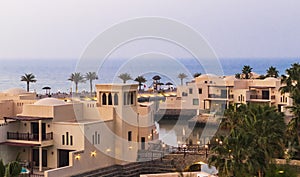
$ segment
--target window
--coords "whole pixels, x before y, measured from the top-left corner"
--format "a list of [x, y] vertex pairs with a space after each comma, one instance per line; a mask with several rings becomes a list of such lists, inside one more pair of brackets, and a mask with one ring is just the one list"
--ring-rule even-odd
[[185, 92], [182, 92], [182, 96], [187, 96], [189, 95]]
[[73, 136], [70, 136], [70, 144], [72, 147], [73, 143]]
[[106, 105], [107, 104], [106, 101], [106, 94], [104, 92], [102, 95], [102, 105]]
[[193, 89], [191, 88], [189, 88], [189, 94], [193, 94]]
[[123, 93], [123, 104], [126, 105], [127, 101], [126, 102], [127, 98], [127, 93], [125, 93], [127, 92]]
[[131, 96], [130, 101], [131, 99], [131, 105], [135, 104], [134, 103], [134, 94], [135, 93], [131, 92]]
[[199, 105], [199, 99], [193, 99], [193, 105]]
[[128, 141], [132, 141], [132, 131], [128, 131]]
[[62, 135], [62, 145], [65, 145], [65, 137], [66, 136]]
[[66, 132], [66, 145], [69, 145], [69, 132]]
[[92, 140], [93, 144], [100, 144], [100, 135], [96, 130], [95, 132], [92, 136]]
[[110, 92], [108, 95], [108, 105], [112, 105], [112, 94]]
[[114, 95], [114, 105], [118, 105], [118, 94], [116, 92]]
[[198, 90], [198, 94], [202, 94], [202, 88], [199, 88]]

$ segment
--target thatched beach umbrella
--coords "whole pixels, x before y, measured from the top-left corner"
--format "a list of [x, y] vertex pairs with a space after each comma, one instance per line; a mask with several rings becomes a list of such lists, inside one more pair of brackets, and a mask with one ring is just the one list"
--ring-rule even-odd
[[168, 83], [164, 84], [168, 86], [168, 89], [171, 89], [171, 86], [174, 85], [170, 82], [166, 82]]
[[45, 87], [41, 88], [47, 92], [45, 93], [46, 95], [49, 94], [50, 96], [50, 92], [51, 88], [52, 87], [46, 86]]

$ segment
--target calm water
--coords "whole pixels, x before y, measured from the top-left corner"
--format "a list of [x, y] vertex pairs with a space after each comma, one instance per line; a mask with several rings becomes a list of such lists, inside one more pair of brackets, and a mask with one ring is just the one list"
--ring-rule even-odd
[[[20, 82], [20, 77], [25, 73], [33, 73], [36, 77], [38, 81], [35, 83], [31, 84], [31, 90], [35, 90], [39, 93], [43, 92], [41, 88], [45, 86], [50, 86], [53, 92], [61, 91], [62, 92], [69, 92], [72, 86], [71, 82], [67, 80], [72, 72], [76, 71], [77, 60], [66, 59], [62, 60], [28, 60], [1, 60], [0, 71], [0, 91], [3, 90], [14, 87], [26, 88], [26, 84], [24, 82]], [[287, 67], [288, 69], [292, 63], [299, 62], [299, 59], [220, 59], [224, 75], [232, 75], [241, 71], [242, 65], [250, 65], [253, 69], [254, 72], [261, 74], [265, 74], [267, 68], [272, 65], [276, 67], [282, 75]], [[151, 84], [151, 79], [156, 73], [154, 68], [158, 68], [158, 70], [162, 70], [170, 74], [158, 73], [162, 76], [162, 82], [166, 82], [170, 81], [178, 85], [180, 81], [177, 77], [179, 70], [170, 64], [161, 63], [158, 61], [152, 63], [152, 65], [146, 64], [141, 60], [140, 62], [134, 63], [124, 71], [130, 73], [133, 78], [140, 74], [144, 74], [148, 81], [145, 85], [150, 86]], [[121, 67], [125, 62], [127, 60], [116, 59], [106, 61], [98, 72], [99, 78], [95, 83], [121, 82], [117, 77], [118, 73], [122, 73]], [[194, 60], [184, 59], [180, 61], [182, 65], [186, 69], [185, 72], [191, 75], [197, 72], [205, 73], [200, 63], [196, 64]], [[80, 90], [89, 90], [89, 87], [87, 83], [82, 83], [78, 85]]]

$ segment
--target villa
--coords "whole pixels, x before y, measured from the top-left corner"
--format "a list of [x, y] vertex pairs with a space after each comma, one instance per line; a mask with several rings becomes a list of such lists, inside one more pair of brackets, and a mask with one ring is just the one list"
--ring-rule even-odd
[[196, 77], [193, 81], [185, 83], [187, 85], [178, 86], [177, 91], [177, 97], [167, 97], [165, 104], [161, 104], [161, 109], [185, 109], [206, 110], [210, 110], [211, 112], [219, 110], [223, 110], [231, 104], [244, 104], [248, 103], [267, 104], [271, 106], [276, 106], [280, 112], [287, 112], [286, 107], [292, 105], [292, 99], [290, 98], [288, 93], [280, 93], [280, 87], [282, 86], [280, 78], [274, 78], [270, 77], [263, 79], [237, 79], [233, 76], [226, 76], [222, 77], [210, 74], [206, 74]]
[[154, 112], [153, 105], [149, 103], [137, 103], [137, 91], [138, 85], [132, 84], [100, 84], [96, 85], [97, 97], [97, 101], [82, 101], [74, 99], [70, 102], [53, 98], [47, 98], [36, 100], [36, 95], [33, 93], [28, 93], [21, 89], [13, 89], [0, 93], [0, 156], [6, 162], [15, 160], [18, 153], [20, 159], [24, 162], [33, 162], [32, 165], [36, 167], [46, 176], [50, 177], [55, 176], [70, 176], [117, 164], [124, 164], [137, 161], [138, 157], [138, 151], [144, 149], [148, 149], [148, 143], [158, 139], [158, 134], [155, 128], [154, 121]]

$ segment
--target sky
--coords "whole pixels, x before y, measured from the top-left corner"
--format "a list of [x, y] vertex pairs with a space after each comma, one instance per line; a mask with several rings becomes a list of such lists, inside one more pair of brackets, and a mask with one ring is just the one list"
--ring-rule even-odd
[[[19, 1], [15, 0], [0, 0], [0, 59], [28, 59], [32, 58], [43, 59], [58, 59], [63, 58], [78, 59], [83, 53], [89, 44], [100, 34], [114, 25], [133, 18], [152, 16], [172, 19], [189, 26], [198, 32], [207, 42], [219, 58], [300, 58], [300, 0], [294, 0], [200, 0], [188, 0], [184, 1], [174, 0], [153, 0], [149, 1], [141, 0], [117, 0], [52, 0], [47, 2], [38, 0]], [[144, 43], [138, 42], [129, 45], [128, 49], [118, 53], [115, 57], [126, 56], [126, 52], [142, 46], [150, 51], [159, 49], [168, 53], [170, 48], [162, 42], [145, 41]], [[174, 55], [183, 55], [180, 57], [188, 57], [184, 53], [180, 53]]]

